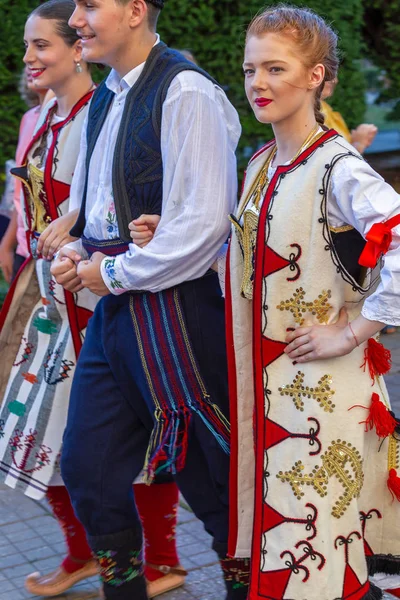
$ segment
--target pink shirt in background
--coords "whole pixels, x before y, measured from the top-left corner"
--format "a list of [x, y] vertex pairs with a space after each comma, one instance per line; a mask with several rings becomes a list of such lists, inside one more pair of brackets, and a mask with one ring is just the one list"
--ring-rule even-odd
[[[32, 138], [40, 113], [40, 105], [27, 111], [23, 116], [20, 125], [19, 138], [16, 153], [16, 162], [17, 166], [21, 166], [26, 149]], [[15, 179], [15, 183], [14, 202], [17, 213], [17, 244], [16, 253], [27, 258], [29, 255], [22, 215], [21, 204], [22, 184], [19, 180]]]

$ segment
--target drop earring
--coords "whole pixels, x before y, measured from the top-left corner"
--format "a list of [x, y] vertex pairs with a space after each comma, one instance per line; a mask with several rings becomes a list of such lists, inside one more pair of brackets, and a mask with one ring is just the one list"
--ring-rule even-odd
[[76, 71], [78, 74], [83, 72], [83, 69], [79, 61], [78, 63], [77, 61], [76, 66]]

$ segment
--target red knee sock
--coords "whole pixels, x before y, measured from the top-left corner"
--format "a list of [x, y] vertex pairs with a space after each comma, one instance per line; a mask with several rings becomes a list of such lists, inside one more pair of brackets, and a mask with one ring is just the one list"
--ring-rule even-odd
[[67, 489], [63, 486], [50, 486], [46, 495], [54, 514], [63, 530], [68, 550], [68, 555], [63, 561], [62, 566], [68, 573], [72, 573], [78, 570], [92, 558], [92, 552], [88, 544], [84, 528], [75, 515], [73, 509]]
[[176, 545], [176, 538], [177, 512], [179, 493], [176, 483], [162, 483], [148, 486], [144, 484], [134, 484], [134, 490], [135, 500], [141, 520], [144, 534], [145, 558], [145, 576], [151, 582], [165, 575], [161, 572], [146, 565], [148, 564], [173, 566], [177, 566], [179, 562]]

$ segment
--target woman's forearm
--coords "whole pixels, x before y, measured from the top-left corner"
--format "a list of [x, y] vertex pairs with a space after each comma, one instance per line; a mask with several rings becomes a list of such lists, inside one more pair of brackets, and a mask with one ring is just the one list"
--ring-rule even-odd
[[366, 341], [384, 328], [386, 324], [376, 321], [372, 321], [366, 318], [360, 314], [357, 318], [353, 320], [345, 330], [346, 337], [349, 341], [353, 340], [357, 346], [361, 344]]

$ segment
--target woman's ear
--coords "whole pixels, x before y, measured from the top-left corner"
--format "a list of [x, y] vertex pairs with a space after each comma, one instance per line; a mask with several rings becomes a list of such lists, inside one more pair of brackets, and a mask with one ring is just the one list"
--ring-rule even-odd
[[81, 40], [77, 40], [74, 45], [74, 61], [77, 63], [81, 61], [82, 59], [82, 44]]
[[309, 86], [308, 84], [309, 89], [315, 89], [319, 88], [322, 84], [324, 80], [325, 74], [325, 69], [324, 65], [320, 64], [318, 64], [310, 71], [309, 78]]

